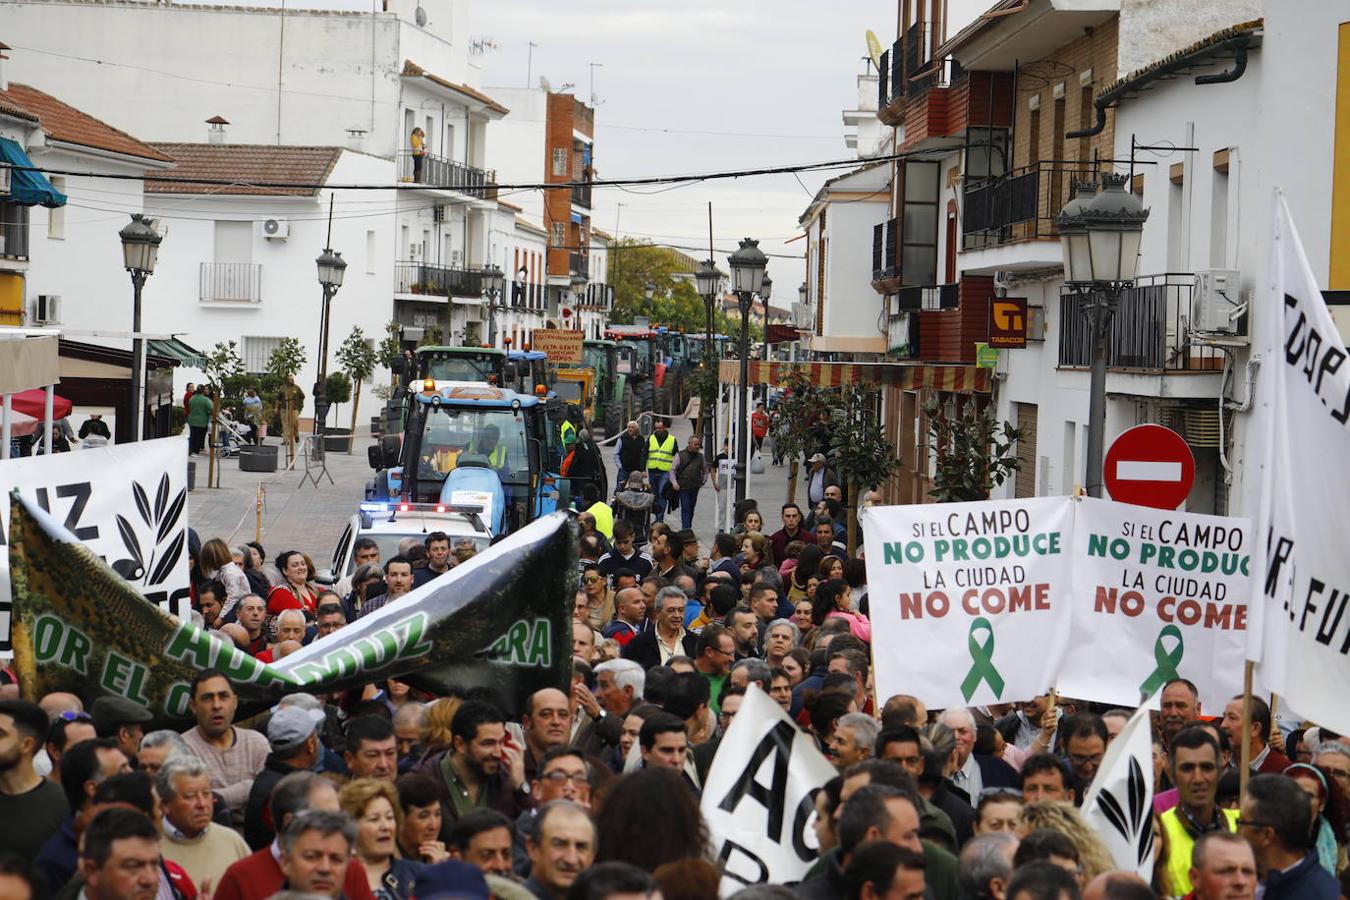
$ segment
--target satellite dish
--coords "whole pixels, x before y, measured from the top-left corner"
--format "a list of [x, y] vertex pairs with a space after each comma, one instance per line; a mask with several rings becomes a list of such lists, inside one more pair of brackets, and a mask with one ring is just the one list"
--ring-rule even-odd
[[425, 27], [427, 23], [427, 14], [423, 7], [419, 4], [415, 9], [414, 16], [415, 24], [419, 27]]

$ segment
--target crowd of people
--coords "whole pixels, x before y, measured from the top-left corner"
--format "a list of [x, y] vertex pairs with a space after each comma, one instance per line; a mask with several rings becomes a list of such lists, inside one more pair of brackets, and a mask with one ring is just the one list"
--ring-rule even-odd
[[[100, 697], [88, 710], [75, 695], [18, 696], [17, 685], [0, 688], [0, 900], [450, 900], [450, 898], [713, 898], [724, 878], [699, 800], [729, 728], [753, 686], [769, 696], [838, 770], [816, 795], [804, 841], [818, 849], [817, 862], [795, 883], [747, 885], [738, 898], [935, 898], [935, 900], [1189, 897], [1334, 900], [1350, 893], [1345, 847], [1350, 822], [1350, 738], [1313, 725], [1284, 734], [1259, 697], [1244, 734], [1240, 698], [1210, 717], [1195, 686], [1182, 678], [1163, 686], [1153, 749], [1156, 864], [1149, 879], [1121, 870], [1079, 808], [1106, 751], [1133, 713], [1049, 694], [999, 707], [928, 710], [916, 696], [877, 696], [865, 561], [844, 528], [844, 498], [823, 457], [810, 456], [806, 506], [761, 510], [752, 500], [738, 507], [734, 530], [703, 540], [662, 520], [666, 506], [639, 522], [592, 489], [579, 512], [579, 587], [572, 604], [573, 673], [567, 689], [542, 688], [507, 716], [507, 700], [488, 687], [434, 697], [393, 679], [327, 695], [289, 694], [273, 710], [242, 722], [232, 682], [221, 671], [203, 670], [192, 681], [192, 725], [184, 731], [151, 729], [150, 714], [119, 697]], [[313, 560], [290, 549], [270, 560], [260, 545], [192, 541], [194, 615], [200, 624], [263, 661], [274, 661], [393, 602], [472, 556], [440, 532], [406, 540], [392, 559], [374, 541], [357, 541], [355, 571], [337, 585], [316, 584]], [[619, 488], [639, 490], [673, 470], [682, 493], [693, 449], [629, 458]], [[1237, 771], [1246, 748], [1252, 772], [1244, 794]]]

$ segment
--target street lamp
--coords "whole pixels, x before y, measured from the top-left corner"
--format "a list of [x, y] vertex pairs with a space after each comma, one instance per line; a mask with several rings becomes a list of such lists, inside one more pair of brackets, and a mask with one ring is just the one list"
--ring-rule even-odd
[[761, 356], [761, 360], [767, 361], [769, 357], [768, 326], [768, 310], [772, 287], [772, 281], [767, 272], [763, 277], [759, 293], [762, 306], [762, 316], [763, 344]]
[[[703, 353], [705, 366], [715, 374], [718, 363], [714, 333], [714, 303], [723, 275], [717, 268], [714, 260], [710, 258], [701, 263], [695, 274], [695, 278], [697, 290], [704, 300], [706, 324], [706, 339]], [[704, 446], [714, 447], [715, 436], [712, 427], [716, 419], [710, 404], [710, 409], [703, 410], [704, 423]]]
[[737, 451], [735, 467], [736, 487], [735, 497], [738, 504], [745, 500], [748, 451], [747, 423], [749, 418], [748, 394], [749, 314], [754, 295], [762, 290], [768, 258], [758, 247], [758, 241], [747, 238], [741, 241], [738, 249], [728, 257], [731, 274], [732, 289], [737, 295], [741, 316], [741, 326], [739, 338], [740, 369], [739, 388], [739, 422], [737, 428]]
[[315, 412], [314, 434], [322, 440], [329, 406], [326, 396], [327, 360], [329, 337], [329, 315], [331, 300], [341, 286], [347, 265], [340, 254], [326, 247], [316, 261], [318, 278], [323, 294], [321, 316], [317, 380], [313, 391]]
[[1086, 485], [1087, 493], [1095, 498], [1102, 495], [1105, 418], [1106, 368], [1110, 322], [1125, 290], [1131, 287], [1136, 276], [1142, 231], [1149, 214], [1137, 197], [1125, 188], [1128, 176], [1105, 172], [1099, 193], [1089, 185], [1079, 185], [1079, 193], [1062, 210], [1057, 220], [1064, 260], [1065, 281], [1078, 291], [1086, 293], [1089, 301], [1084, 308], [1089, 320], [1093, 346], [1090, 385]]
[[145, 408], [142, 396], [144, 361], [144, 341], [141, 334], [142, 290], [148, 276], [153, 274], [162, 237], [154, 228], [153, 221], [138, 213], [131, 215], [131, 221], [119, 233], [124, 253], [124, 266], [131, 275], [133, 286], [133, 345], [131, 367], [130, 405], [129, 410], [132, 416], [132, 439], [138, 441], [142, 438]]
[[489, 323], [488, 334], [488, 343], [494, 348], [497, 344], [495, 312], [498, 300], [501, 296], [504, 284], [504, 273], [497, 265], [489, 263], [482, 266], [481, 273], [481, 289], [487, 303]]
[[653, 318], [653, 299], [656, 289], [656, 285], [652, 282], [647, 282], [644, 287], [644, 293], [646, 301], [646, 308], [649, 319]]

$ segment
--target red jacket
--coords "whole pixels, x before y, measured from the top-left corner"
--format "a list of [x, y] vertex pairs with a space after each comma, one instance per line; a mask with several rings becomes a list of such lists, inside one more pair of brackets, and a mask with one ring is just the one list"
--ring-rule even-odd
[[[280, 890], [285, 878], [277, 859], [273, 854], [273, 844], [259, 850], [229, 866], [212, 895], [212, 900], [265, 900]], [[341, 895], [349, 900], [374, 900], [364, 869], [354, 856], [349, 864]]]

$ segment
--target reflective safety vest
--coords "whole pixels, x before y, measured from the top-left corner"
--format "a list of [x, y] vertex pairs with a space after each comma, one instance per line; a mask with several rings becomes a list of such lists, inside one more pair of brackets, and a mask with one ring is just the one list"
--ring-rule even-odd
[[565, 447], [577, 439], [575, 426], [569, 420], [565, 420], [560, 427], [560, 436], [561, 444]]
[[[1165, 893], [1179, 897], [1192, 893], [1193, 887], [1190, 878], [1190, 871], [1192, 867], [1192, 851], [1197, 838], [1190, 833], [1183, 822], [1179, 807], [1174, 807], [1161, 814], [1159, 818], [1161, 828], [1166, 837], [1167, 855], [1165, 869], [1168, 882]], [[1228, 830], [1235, 832], [1239, 810], [1219, 809]]]
[[490, 452], [476, 451], [481, 455], [485, 455], [491, 468], [496, 469], [501, 469], [505, 467], [506, 462], [507, 450], [505, 446], [498, 444]]
[[670, 472], [675, 454], [676, 441], [673, 435], [668, 433], [664, 443], [658, 443], [655, 433], [649, 436], [648, 447], [648, 456], [647, 469], [652, 470]]

